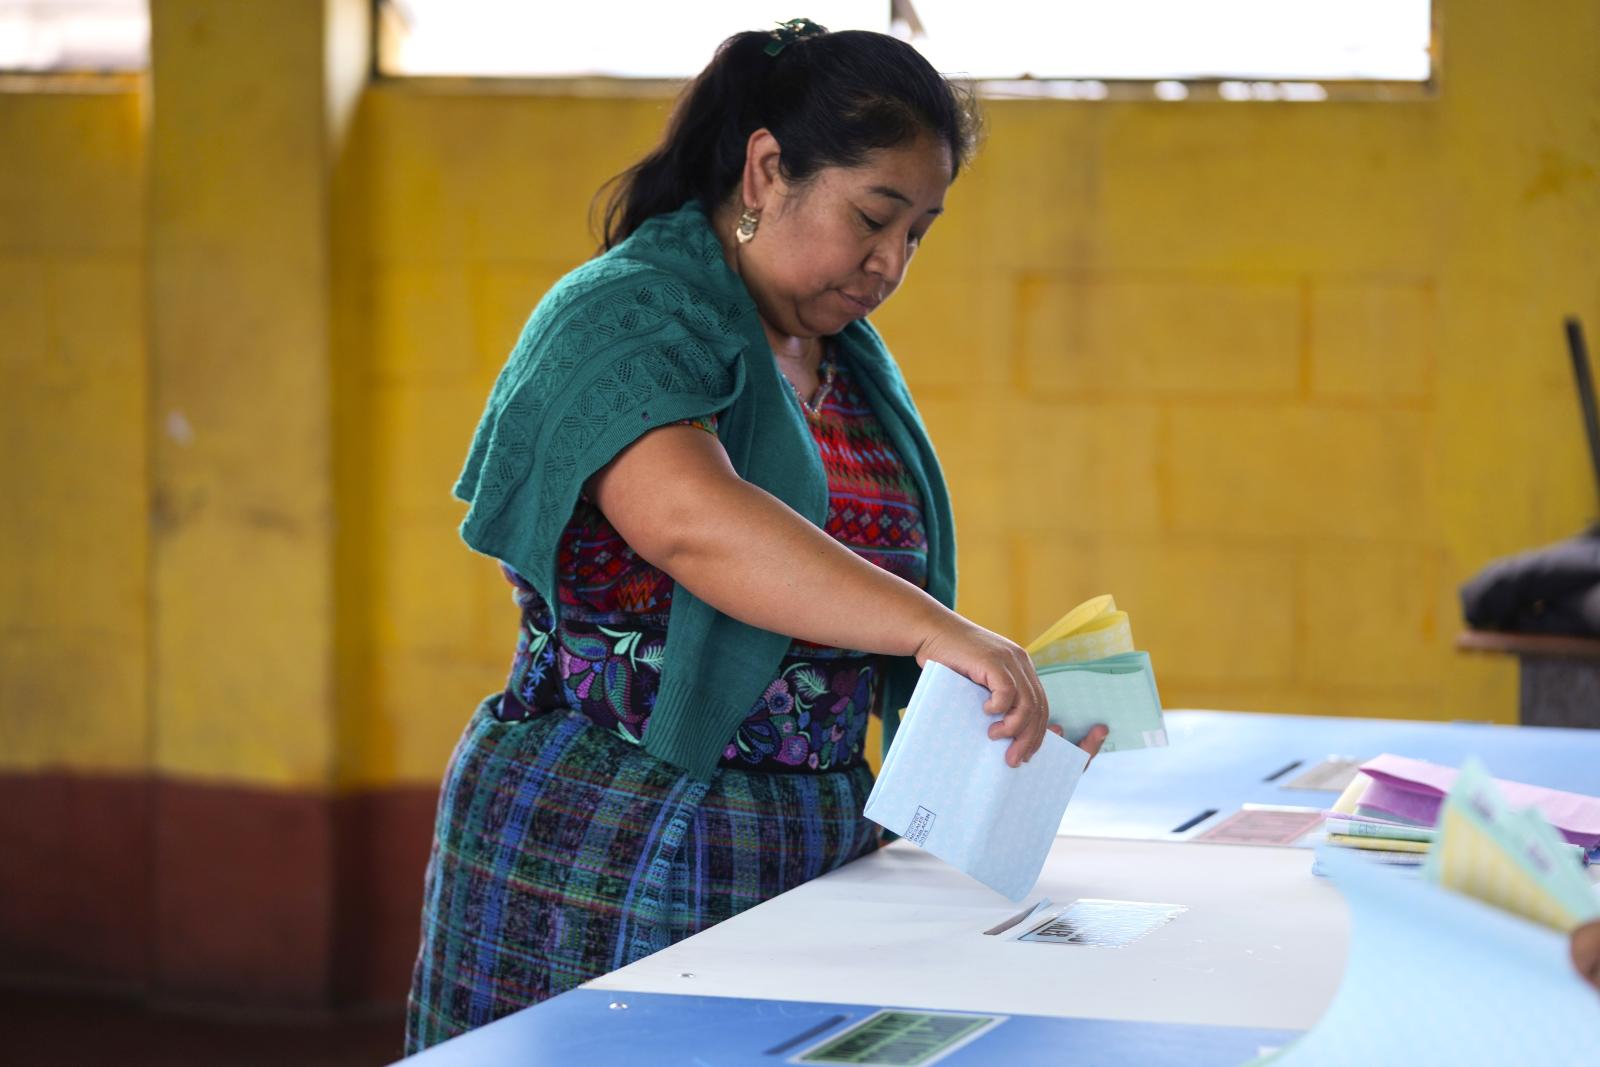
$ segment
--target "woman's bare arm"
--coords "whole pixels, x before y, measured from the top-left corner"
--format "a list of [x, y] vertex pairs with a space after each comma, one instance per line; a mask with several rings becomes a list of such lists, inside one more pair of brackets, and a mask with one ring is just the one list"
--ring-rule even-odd
[[693, 426], [670, 426], [646, 433], [591, 479], [587, 488], [591, 499], [636, 552], [717, 609], [748, 624], [820, 644], [944, 663], [992, 691], [986, 710], [1001, 717], [990, 729], [991, 738], [1013, 738], [1005, 757], [1013, 766], [1032, 755], [1042, 740], [1048, 714], [1045, 696], [1026, 653], [1016, 644], [960, 617], [914, 586], [864, 560], [771, 495], [738, 477], [717, 438]]

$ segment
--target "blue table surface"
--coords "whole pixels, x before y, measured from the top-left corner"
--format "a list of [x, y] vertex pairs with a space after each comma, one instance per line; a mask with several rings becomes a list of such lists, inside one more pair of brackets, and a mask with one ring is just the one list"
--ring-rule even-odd
[[[878, 1010], [874, 1006], [638, 993], [621, 993], [579, 988], [430, 1049], [406, 1061], [419, 1067], [574, 1064], [596, 1067], [679, 1064], [712, 1067], [749, 1064], [776, 1067]], [[949, 1067], [976, 1067], [1040, 1065], [1086, 1067], [1138, 1064], [1148, 1067], [1235, 1067], [1299, 1036], [1296, 1031], [1013, 1015], [936, 1062]]]
[[[1331, 755], [1365, 760], [1386, 752], [1458, 767], [1467, 756], [1477, 756], [1496, 777], [1591, 795], [1600, 792], [1600, 730], [1204, 711], [1179, 711], [1166, 714], [1169, 747], [1109, 753], [1097, 759], [1078, 785], [1061, 828], [1064, 834], [1149, 840], [1185, 840], [1203, 833], [1246, 803], [1326, 808], [1338, 797], [1336, 792], [1286, 789], [1285, 784]], [[1195, 822], [1207, 810], [1215, 814]]]

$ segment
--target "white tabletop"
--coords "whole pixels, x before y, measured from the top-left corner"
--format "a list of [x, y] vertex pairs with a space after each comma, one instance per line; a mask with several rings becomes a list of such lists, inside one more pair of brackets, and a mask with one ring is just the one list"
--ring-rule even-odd
[[756, 907], [677, 945], [589, 983], [595, 989], [870, 1004], [901, 1003], [927, 1008], [1267, 1028], [1309, 1028], [1328, 1005], [1342, 975], [1349, 930], [1346, 906], [1334, 886], [1310, 874], [1311, 854], [1296, 849], [1069, 838], [1059, 838], [1028, 905], [1045, 895], [1060, 904], [1084, 897], [1181, 904], [1189, 910], [1131, 945], [1115, 948], [1017, 942], [983, 934], [1021, 907], [902, 841]]

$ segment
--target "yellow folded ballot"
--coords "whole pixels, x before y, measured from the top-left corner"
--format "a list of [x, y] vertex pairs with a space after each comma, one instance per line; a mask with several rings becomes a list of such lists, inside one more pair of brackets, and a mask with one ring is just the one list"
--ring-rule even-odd
[[1564, 932], [1600, 916], [1600, 902], [1571, 847], [1534, 807], [1513, 809], [1479, 761], [1469, 759], [1454, 782], [1441, 809], [1437, 841], [1422, 869], [1425, 878], [1505, 910]]
[[1117, 610], [1112, 595], [1103, 595], [1091, 599], [1075, 607], [1028, 645], [1026, 650], [1037, 668], [1058, 663], [1084, 662], [1135, 650], [1127, 612]]
[[1068, 740], [1080, 739], [1095, 725], [1104, 723], [1110, 730], [1100, 752], [1163, 746], [1168, 744], [1159, 696], [1148, 653], [1135, 650], [1127, 612], [1117, 610], [1112, 596], [1102, 595], [1076, 606], [1027, 647], [1049, 701], [1051, 722], [1060, 726]]

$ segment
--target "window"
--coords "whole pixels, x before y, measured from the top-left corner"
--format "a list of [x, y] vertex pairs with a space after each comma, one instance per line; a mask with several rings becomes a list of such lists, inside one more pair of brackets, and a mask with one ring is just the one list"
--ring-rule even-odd
[[720, 42], [738, 30], [774, 26], [802, 7], [812, 20], [831, 29], [888, 29], [886, 0], [698, 0], [674, 5], [653, 0], [591, 0], [571, 3], [519, 0], [382, 0], [378, 22], [380, 70], [392, 74], [556, 77], [597, 76], [683, 80], [702, 69]]
[[560, 78], [683, 79], [700, 70], [719, 41], [740, 29], [774, 25], [799, 11], [834, 30], [856, 28], [892, 32], [915, 43], [941, 71], [980, 79], [989, 92], [1099, 98], [1136, 85], [1133, 95], [1183, 99], [1191, 88], [1226, 99], [1320, 99], [1319, 83], [1427, 83], [1433, 74], [1430, 0], [1002, 0], [697, 0], [695, 4], [665, 5], [656, 0], [613, 0], [566, 4], [515, 0], [379, 0], [379, 67], [386, 74]]
[[42, 73], [121, 72], [142, 70], [147, 66], [149, 47], [149, 14], [146, 0], [0, 0], [0, 71]]
[[[957, 0], [916, 0], [926, 36], [917, 43], [937, 68], [987, 79], [1020, 77], [1116, 80], [1362, 80], [1425, 81], [1429, 76], [1430, 10], [1426, 0], [1107, 0], [1042, 4]], [[995, 32], [997, 23], [1020, 29], [1014, 32]], [[1011, 18], [999, 9], [1016, 8]]]

